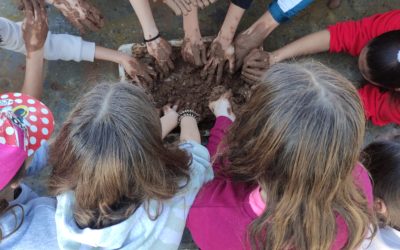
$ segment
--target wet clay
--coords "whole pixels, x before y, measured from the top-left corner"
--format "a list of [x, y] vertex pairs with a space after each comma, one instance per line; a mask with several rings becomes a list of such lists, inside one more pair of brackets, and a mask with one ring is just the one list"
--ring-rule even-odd
[[[175, 101], [180, 100], [180, 110], [186, 108], [194, 108], [196, 112], [200, 114], [201, 118], [200, 128], [211, 128], [214, 117], [208, 107], [208, 102], [216, 100], [228, 89], [232, 89], [232, 102], [233, 110], [242, 105], [247, 101], [250, 95], [251, 85], [240, 79], [240, 73], [232, 75], [226, 73], [218, 86], [215, 82], [208, 82], [201, 77], [202, 68], [193, 66], [183, 61], [179, 48], [173, 46], [173, 54], [176, 58], [175, 62], [175, 68], [169, 77], [164, 79], [157, 78], [154, 82], [144, 87], [152, 97], [157, 108], [162, 109], [163, 106], [169, 103], [175, 103]], [[132, 50], [134, 57], [139, 58], [143, 62], [148, 64], [153, 67], [156, 61], [146, 53], [146, 47], [133, 47]]]

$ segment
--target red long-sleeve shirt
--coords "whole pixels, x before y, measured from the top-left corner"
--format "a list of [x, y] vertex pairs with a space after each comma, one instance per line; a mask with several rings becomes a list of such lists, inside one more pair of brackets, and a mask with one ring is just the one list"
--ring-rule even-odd
[[[370, 40], [384, 33], [395, 30], [400, 30], [400, 10], [394, 10], [382, 14], [378, 14], [355, 21], [347, 21], [338, 23], [328, 27], [330, 34], [330, 53], [346, 52], [353, 56], [358, 56], [363, 48], [365, 47]], [[371, 120], [375, 125], [382, 126], [391, 123], [400, 124], [400, 100], [394, 100], [388, 91], [384, 91], [372, 84], [368, 84], [359, 90], [359, 94], [362, 100], [365, 110], [367, 118]]]
[[[219, 161], [215, 161], [213, 165], [213, 169], [215, 173], [215, 178], [204, 186], [198, 194], [195, 201], [190, 210], [187, 222], [187, 226], [191, 232], [194, 240], [201, 250], [217, 250], [224, 249], [228, 250], [241, 249], [250, 249], [249, 243], [246, 239], [246, 232], [251, 222], [258, 217], [251, 207], [249, 200], [250, 193], [257, 187], [243, 183], [235, 183], [223, 173]], [[207, 146], [212, 159], [216, 157], [217, 149], [225, 134], [232, 122], [229, 118], [221, 116], [217, 118], [216, 122], [210, 134], [209, 143]], [[361, 164], [357, 164], [352, 173], [356, 184], [362, 189], [367, 199], [370, 206], [372, 206], [372, 185], [369, 178], [368, 173]], [[337, 216], [336, 220], [337, 230], [336, 237], [332, 245], [332, 250], [338, 250], [343, 248], [347, 241], [348, 233], [347, 227], [343, 217]]]

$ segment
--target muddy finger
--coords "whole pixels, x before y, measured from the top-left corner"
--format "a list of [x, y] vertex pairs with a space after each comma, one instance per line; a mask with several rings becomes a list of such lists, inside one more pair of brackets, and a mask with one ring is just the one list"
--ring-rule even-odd
[[84, 19], [82, 20], [81, 21], [81, 22], [84, 26], [85, 27], [92, 31], [99, 31], [100, 29], [97, 25], [90, 20], [88, 19]]
[[211, 83], [213, 81], [214, 77], [214, 76], [216, 73], [218, 65], [219, 64], [215, 62], [214, 61], [212, 65], [207, 72], [207, 83]]
[[201, 48], [201, 53], [200, 51], [201, 57], [201, 61], [204, 66], [207, 62], [207, 58], [206, 53], [207, 50], [205, 45], [203, 44]]
[[194, 64], [194, 65], [199, 66], [203, 65], [202, 62], [200, 54], [199, 47], [195, 45], [191, 47], [193, 56]]
[[242, 68], [251, 68], [263, 70], [267, 70], [269, 67], [269, 62], [259, 61], [251, 61], [244, 65], [247, 66]]
[[225, 64], [224, 62], [220, 62], [222, 63], [218, 64], [217, 73], [216, 80], [216, 84], [220, 84], [220, 82], [221, 82], [224, 70]]
[[246, 79], [250, 81], [250, 83], [256, 83], [260, 81], [260, 77], [258, 77], [254, 75], [250, 74], [246, 72], [242, 72], [242, 75], [241, 76], [243, 80], [247, 80]]
[[253, 75], [259, 77], [257, 78], [261, 78], [261, 76], [266, 72], [263, 70], [255, 69], [251, 68], [247, 68], [245, 72], [244, 70], [245, 73]]
[[32, 2], [27, 0], [23, 0], [22, 3], [24, 12], [26, 17], [29, 18], [34, 18], [34, 14], [33, 9]]
[[32, 4], [34, 16], [34, 19], [37, 21], [39, 21], [41, 16], [40, 15], [40, 8], [39, 4], [37, 0], [32, 0], [31, 2]]
[[92, 31], [97, 31], [101, 29], [104, 25], [104, 19], [100, 12], [99, 14], [92, 12], [87, 16], [87, 20], [88, 20], [95, 26], [94, 30], [91, 28]]

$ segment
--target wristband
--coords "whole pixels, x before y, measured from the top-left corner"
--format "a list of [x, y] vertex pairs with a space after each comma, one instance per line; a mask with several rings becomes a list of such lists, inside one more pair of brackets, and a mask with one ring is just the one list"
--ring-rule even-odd
[[144, 42], [147, 43], [151, 42], [159, 38], [160, 37], [160, 33], [159, 33], [154, 37], [149, 39], [145, 39], [144, 37]]
[[197, 124], [198, 123], [200, 119], [200, 115], [193, 110], [189, 109], [187, 109], [180, 111], [178, 114], [178, 122], [179, 126], [181, 124], [181, 120], [185, 117], [187, 116], [192, 117], [196, 120]]

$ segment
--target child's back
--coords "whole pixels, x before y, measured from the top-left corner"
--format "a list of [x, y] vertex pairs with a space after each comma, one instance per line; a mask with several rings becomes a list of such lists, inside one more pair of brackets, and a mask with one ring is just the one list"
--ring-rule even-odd
[[[161, 137], [160, 118], [144, 92], [131, 84], [103, 84], [96, 87], [82, 98], [65, 123], [51, 150], [52, 165], [54, 166], [50, 180], [51, 191], [57, 196], [56, 224], [60, 249], [177, 249], [180, 243], [189, 209], [202, 185], [213, 177], [208, 150], [197, 141], [190, 141], [168, 149], [164, 147]], [[181, 125], [182, 131], [186, 129]]]

